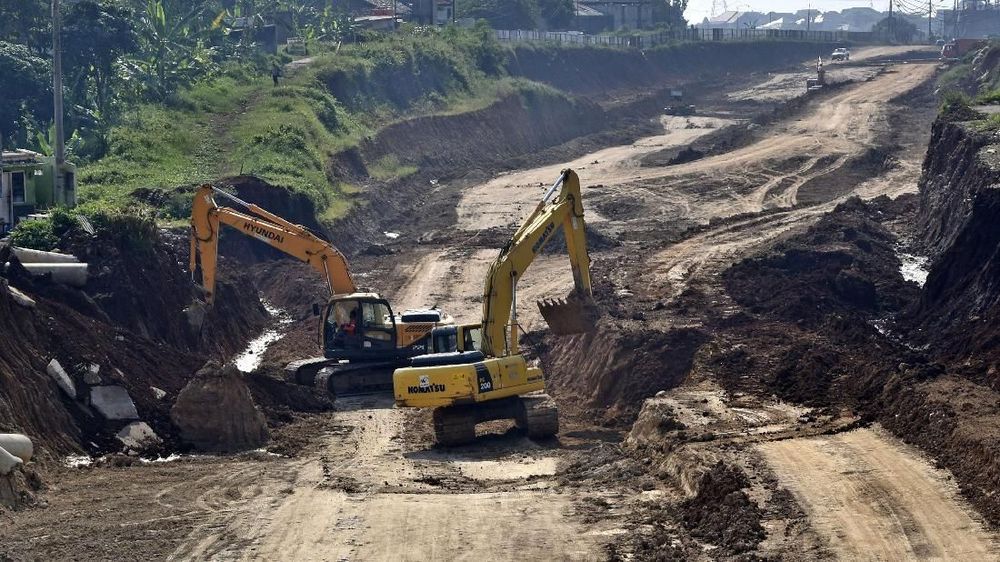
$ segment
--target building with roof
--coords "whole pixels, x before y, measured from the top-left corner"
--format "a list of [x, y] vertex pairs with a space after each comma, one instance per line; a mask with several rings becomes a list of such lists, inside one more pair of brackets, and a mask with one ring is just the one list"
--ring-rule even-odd
[[623, 29], [636, 30], [653, 26], [652, 5], [650, 0], [577, 0], [577, 5], [588, 8], [612, 18], [614, 31]]
[[37, 212], [57, 205], [72, 207], [76, 205], [76, 167], [68, 163], [63, 166], [61, 185], [55, 186], [55, 170], [54, 159], [29, 150], [19, 149], [0, 153], [0, 232], [6, 232], [22, 219]]

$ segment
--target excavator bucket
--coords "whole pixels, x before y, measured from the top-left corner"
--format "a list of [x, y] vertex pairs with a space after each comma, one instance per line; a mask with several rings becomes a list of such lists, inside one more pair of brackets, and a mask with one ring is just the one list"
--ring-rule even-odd
[[571, 293], [568, 297], [561, 299], [549, 299], [537, 302], [540, 312], [549, 326], [552, 333], [556, 335], [570, 335], [594, 331], [599, 315], [597, 308], [591, 297], [587, 296], [582, 296], [576, 293]]

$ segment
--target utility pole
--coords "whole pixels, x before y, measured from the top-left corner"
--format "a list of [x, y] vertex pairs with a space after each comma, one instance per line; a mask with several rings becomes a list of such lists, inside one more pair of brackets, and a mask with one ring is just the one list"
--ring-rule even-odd
[[63, 168], [65, 161], [65, 153], [63, 123], [63, 103], [62, 80], [61, 47], [61, 23], [60, 0], [52, 0], [52, 29], [53, 61], [52, 65], [53, 79], [53, 92], [55, 141], [54, 154], [54, 168], [53, 204], [65, 203], [65, 195], [63, 191]]
[[933, 4], [933, 0], [928, 0], [928, 43], [931, 43], [932, 35], [932, 20]]
[[889, 10], [888, 23], [887, 27], [888, 29], [889, 39], [891, 40], [892, 36], [893, 20], [893, 4], [892, 0], [890, 0], [889, 5]]
[[807, 14], [807, 32], [811, 30], [811, 1], [808, 5]]

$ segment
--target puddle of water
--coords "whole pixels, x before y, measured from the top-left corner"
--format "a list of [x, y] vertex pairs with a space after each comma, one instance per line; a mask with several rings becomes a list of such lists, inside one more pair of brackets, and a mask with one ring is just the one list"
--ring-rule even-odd
[[63, 459], [64, 466], [71, 468], [77, 468], [89, 466], [93, 463], [94, 459], [86, 455], [69, 455]]
[[285, 327], [293, 321], [286, 312], [274, 306], [263, 298], [262, 304], [276, 322], [275, 326], [267, 330], [249, 343], [246, 349], [234, 358], [233, 362], [241, 372], [250, 373], [259, 367], [264, 353], [270, 345], [279, 340], [285, 335]]
[[921, 287], [925, 284], [929, 271], [929, 258], [912, 254], [899, 252], [898, 256], [901, 262], [900, 272], [905, 280], [915, 282]]
[[520, 461], [462, 461], [454, 463], [464, 476], [477, 480], [513, 480], [538, 476], [550, 476], [556, 474], [557, 459], [553, 457], [536, 459], [527, 459]]

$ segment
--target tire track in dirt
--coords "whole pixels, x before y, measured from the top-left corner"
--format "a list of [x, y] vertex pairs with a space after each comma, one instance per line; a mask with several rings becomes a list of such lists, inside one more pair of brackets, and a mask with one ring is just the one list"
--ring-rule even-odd
[[866, 429], [830, 436], [767, 442], [757, 447], [777, 474], [781, 485], [789, 488], [809, 514], [812, 524], [839, 557], [852, 560], [948, 559], [963, 560], [997, 560], [998, 537], [986, 530], [959, 498], [956, 486], [944, 472], [933, 469], [920, 454], [877, 429]]
[[[262, 492], [251, 500], [219, 512], [188, 538], [171, 559], [417, 560], [441, 559], [470, 560], [499, 560], [519, 557], [564, 560], [598, 560], [602, 533], [566, 516], [572, 509], [570, 497], [557, 493], [549, 477], [561, 452], [540, 449], [524, 438], [507, 444], [508, 450], [490, 452], [481, 447], [469, 452], [426, 449], [427, 441], [412, 438], [412, 419], [418, 412], [394, 409], [386, 398], [343, 399], [337, 420], [350, 430], [345, 436], [328, 438], [321, 453], [288, 466], [289, 481], [266, 480], [256, 484]], [[501, 532], [493, 532], [498, 521], [514, 522]]]

